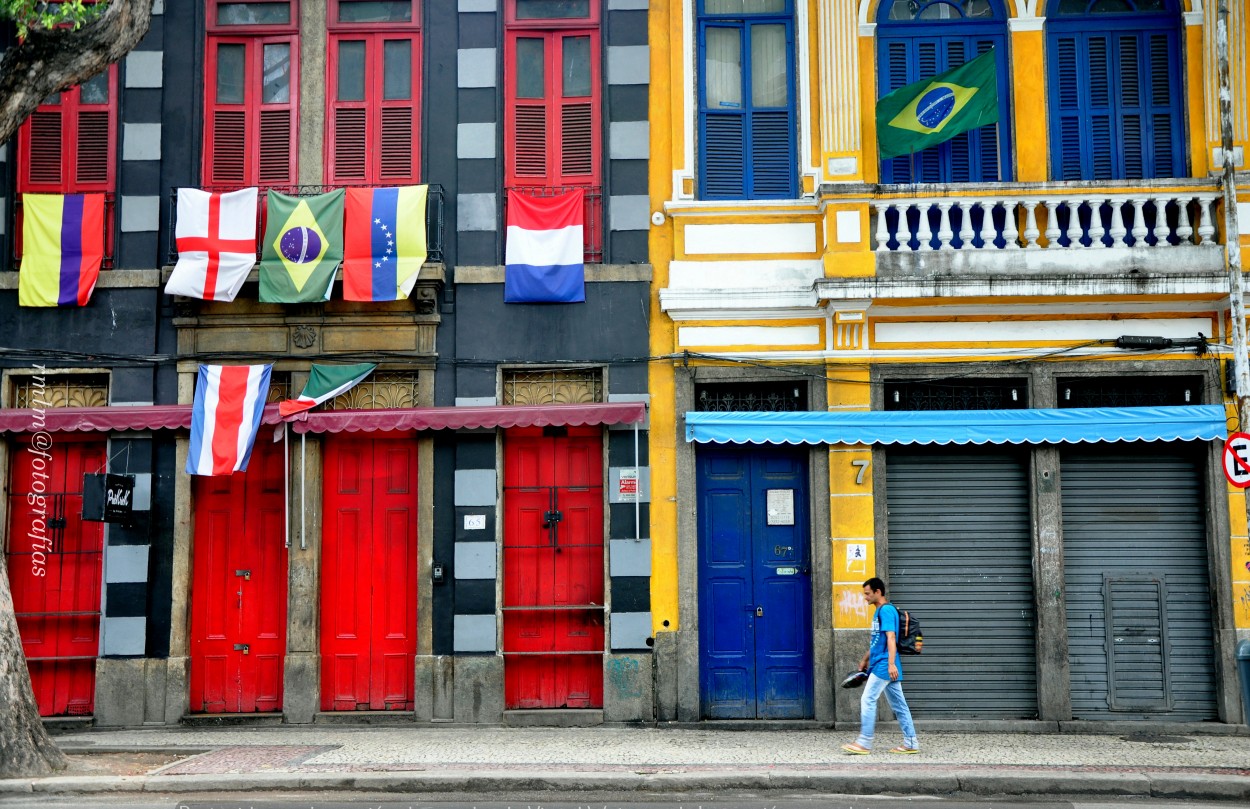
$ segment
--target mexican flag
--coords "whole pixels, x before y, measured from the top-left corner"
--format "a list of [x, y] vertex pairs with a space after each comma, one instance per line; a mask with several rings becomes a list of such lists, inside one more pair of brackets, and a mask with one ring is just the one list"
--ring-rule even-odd
[[376, 368], [376, 364], [368, 363], [340, 366], [312, 365], [309, 379], [303, 391], [298, 398], [283, 401], [278, 405], [281, 417], [287, 417], [306, 410], [346, 392], [364, 379]]

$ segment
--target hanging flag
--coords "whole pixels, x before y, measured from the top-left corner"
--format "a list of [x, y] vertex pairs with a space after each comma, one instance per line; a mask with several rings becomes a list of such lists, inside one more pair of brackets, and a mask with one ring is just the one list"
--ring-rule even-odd
[[192, 412], [191, 437], [186, 472], [193, 475], [227, 475], [237, 471], [246, 471], [255, 439], [258, 433], [269, 388], [272, 365], [228, 366], [200, 365], [198, 375]]
[[104, 194], [82, 194], [60, 195], [23, 193], [22, 198], [22, 254], [19, 276], [19, 306], [32, 307], [86, 306], [98, 279], [104, 255]]
[[298, 398], [285, 400], [279, 403], [279, 413], [285, 417], [310, 409], [316, 405], [335, 397], [351, 389], [365, 378], [376, 368], [376, 364], [368, 363], [361, 363], [352, 365], [340, 366], [312, 365], [309, 380]]
[[260, 266], [260, 301], [274, 303], [320, 302], [329, 299], [336, 272], [343, 257], [343, 238], [344, 190], [340, 189], [330, 193], [311, 197], [292, 197], [273, 191], [267, 193], [267, 223]]
[[343, 292], [345, 300], [362, 301], [390, 301], [408, 298], [427, 256], [426, 229], [426, 208], [428, 185], [406, 187], [369, 189], [357, 188], [347, 189], [345, 223], [345, 255], [343, 263]]
[[887, 159], [908, 154], [946, 141], [964, 132], [998, 122], [999, 116], [995, 51], [991, 49], [976, 59], [928, 79], [904, 86], [882, 97], [877, 104], [876, 118], [881, 159]]
[[175, 242], [179, 256], [164, 293], [217, 301], [233, 302], [256, 260], [256, 222], [258, 190], [252, 187], [226, 193], [214, 193], [192, 188], [178, 188]]
[[505, 271], [505, 303], [580, 302], [585, 301], [583, 246], [583, 217], [584, 189], [576, 189], [553, 197], [536, 197], [510, 192], [508, 200]]

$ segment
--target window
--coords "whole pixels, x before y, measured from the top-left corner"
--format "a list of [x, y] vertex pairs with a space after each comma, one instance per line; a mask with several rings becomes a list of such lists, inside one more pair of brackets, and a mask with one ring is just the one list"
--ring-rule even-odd
[[115, 188], [115, 144], [117, 140], [117, 67], [112, 67], [84, 84], [47, 98], [21, 127], [19, 135], [20, 166], [18, 191], [52, 193], [112, 192]]
[[585, 0], [516, 0], [509, 4], [505, 44], [506, 104], [506, 180], [508, 187], [533, 186], [542, 188], [593, 187], [601, 183], [601, 66], [598, 4]]
[[293, 184], [296, 177], [296, 152], [298, 68], [298, 1], [242, 3], [208, 0], [208, 39], [206, 53], [206, 101], [203, 176], [206, 187], [280, 186]]
[[1011, 176], [1009, 97], [1010, 66], [1007, 56], [1006, 10], [1000, 0], [884, 0], [878, 10], [878, 96], [955, 68], [994, 48], [999, 98], [999, 123], [963, 133], [947, 141], [909, 155], [881, 161], [881, 181], [885, 183], [927, 182], [932, 183], [993, 182]]
[[796, 158], [793, 0], [698, 0], [698, 190], [702, 199], [785, 199], [797, 196]]
[[419, 136], [420, 46], [418, 10], [413, 0], [335, 0], [329, 9], [330, 55], [328, 62], [329, 113], [326, 125], [326, 156], [329, 183], [382, 185], [418, 182], [420, 142]]
[[1183, 88], [1180, 72], [1182, 60], [1179, 44], [1180, 14], [1173, 0], [1052, 0], [1047, 26], [1048, 82], [1050, 97], [1051, 174], [1059, 180], [1109, 180], [1177, 177], [1186, 171], [1183, 130]]

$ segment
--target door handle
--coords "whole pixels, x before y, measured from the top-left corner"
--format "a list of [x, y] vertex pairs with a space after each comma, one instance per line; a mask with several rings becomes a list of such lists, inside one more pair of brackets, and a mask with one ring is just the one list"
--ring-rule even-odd
[[763, 617], [764, 613], [762, 605], [755, 608], [755, 613], [756, 617]]

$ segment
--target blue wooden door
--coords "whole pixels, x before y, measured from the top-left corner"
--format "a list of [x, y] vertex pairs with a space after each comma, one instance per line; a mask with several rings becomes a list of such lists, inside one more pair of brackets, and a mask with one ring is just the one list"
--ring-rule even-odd
[[813, 686], [811, 635], [811, 602], [807, 484], [807, 454], [804, 450], [729, 446], [700, 448], [697, 460], [699, 571], [700, 681], [702, 715], [706, 718], [807, 718], [812, 716]]

